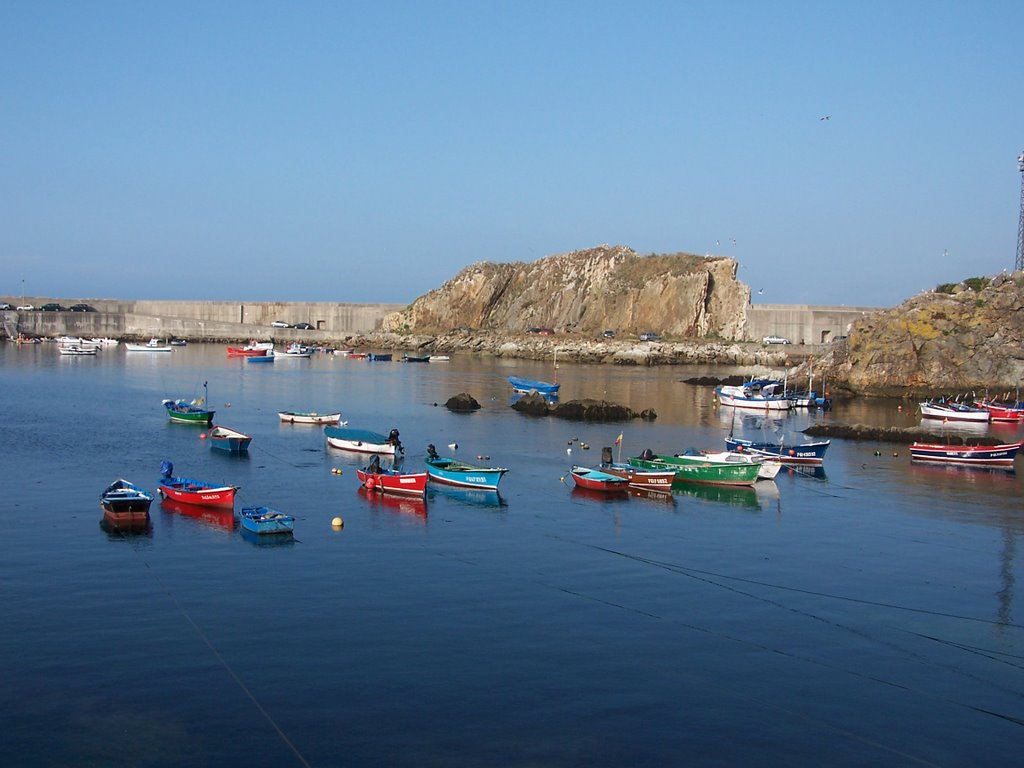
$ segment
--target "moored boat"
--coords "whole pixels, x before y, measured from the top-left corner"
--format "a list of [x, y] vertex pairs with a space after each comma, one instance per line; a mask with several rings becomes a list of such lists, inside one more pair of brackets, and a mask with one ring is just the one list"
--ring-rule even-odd
[[227, 346], [227, 357], [233, 357], [265, 356], [273, 352], [274, 342], [258, 342], [254, 340], [248, 344], [243, 346]]
[[203, 481], [190, 478], [174, 476], [172, 462], [164, 461], [161, 468], [161, 476], [158, 487], [158, 491], [162, 497], [176, 501], [200, 506], [223, 507], [233, 507], [234, 499], [238, 487], [230, 485], [218, 485]]
[[204, 381], [204, 398], [188, 401], [181, 399], [163, 399], [162, 403], [167, 411], [170, 420], [178, 423], [201, 424], [207, 425], [211, 424], [216, 411], [205, 408], [208, 397], [207, 383]]
[[411, 363], [429, 363], [431, 359], [431, 355], [423, 355], [419, 356], [406, 354], [401, 358], [402, 362]]
[[383, 362], [392, 361], [393, 355], [390, 353], [370, 353], [366, 356], [366, 360], [370, 362]]
[[975, 401], [974, 407], [983, 409], [989, 413], [990, 419], [993, 422], [1015, 423], [1024, 420], [1024, 409], [1005, 404], [998, 403], [986, 400]]
[[257, 507], [243, 507], [239, 512], [239, 519], [242, 528], [260, 535], [281, 534], [293, 534], [295, 518], [291, 516], [265, 506]]
[[134, 527], [147, 524], [150, 520], [149, 509], [154, 496], [124, 479], [118, 479], [109, 485], [100, 495], [100, 500], [104, 513], [104, 519], [110, 524], [117, 527]]
[[214, 425], [207, 431], [207, 439], [211, 448], [232, 453], [246, 453], [252, 440], [251, 436], [222, 425]]
[[174, 349], [169, 344], [165, 344], [156, 338], [151, 338], [147, 343], [143, 344], [129, 343], [125, 343], [125, 350], [131, 352], [170, 352]]
[[272, 351], [266, 354], [260, 355], [255, 355], [247, 356], [244, 358], [247, 363], [274, 363], [276, 356]]
[[421, 497], [425, 495], [428, 472], [410, 473], [393, 468], [384, 469], [380, 465], [378, 455], [374, 454], [366, 467], [357, 469], [357, 476], [363, 487], [370, 491], [375, 491], [379, 493]]
[[392, 429], [387, 436], [373, 431], [339, 426], [329, 426], [323, 429], [328, 445], [340, 449], [359, 453], [374, 454], [393, 456], [397, 453], [404, 453], [397, 429]]
[[76, 344], [61, 344], [58, 350], [60, 355], [67, 356], [97, 356], [98, 348], [94, 346], [80, 346]]
[[741, 385], [720, 385], [715, 388], [716, 395], [723, 406], [729, 406], [740, 408], [774, 411], [790, 410], [794, 402], [785, 392], [784, 383], [773, 379], [752, 379]]
[[577, 488], [604, 493], [625, 493], [630, 486], [629, 479], [600, 470], [574, 465], [570, 471]]
[[469, 488], [496, 490], [501, 479], [508, 469], [500, 467], [485, 467], [476, 465], [453, 458], [438, 456], [434, 450], [434, 445], [429, 445], [427, 449], [427, 457], [425, 461], [430, 481], [446, 485]]
[[634, 466], [675, 470], [675, 480], [701, 484], [740, 485], [753, 485], [757, 480], [762, 459], [748, 455], [734, 452], [711, 453], [691, 452], [673, 455], [655, 454], [648, 450], [639, 456], [629, 458], [628, 463]]
[[1017, 454], [1024, 442], [995, 445], [953, 445], [916, 443], [910, 445], [911, 461], [946, 463], [980, 467], [989, 467], [1012, 468]]
[[959, 403], [936, 401], [919, 402], [920, 411], [923, 418], [928, 419], [947, 421], [960, 421], [986, 423], [990, 421], [990, 412], [982, 408], [976, 408]]
[[782, 443], [760, 442], [729, 436], [725, 438], [725, 446], [729, 451], [749, 453], [753, 455], [776, 460], [785, 465], [822, 465], [827, 450], [830, 444], [830, 440], [816, 441], [786, 445]]
[[544, 395], [553, 395], [557, 394], [560, 388], [560, 384], [543, 381], [511, 376], [507, 378], [516, 393], [528, 393], [535, 392]]
[[320, 413], [315, 411], [307, 412], [285, 411], [278, 413], [280, 421], [289, 423], [312, 424], [340, 424], [341, 420], [341, 413]]
[[611, 447], [603, 447], [602, 452], [602, 461], [598, 468], [604, 472], [626, 479], [630, 487], [670, 493], [675, 474], [675, 469], [657, 469], [634, 466], [624, 462], [613, 460]]
[[272, 355], [281, 358], [306, 359], [311, 357], [312, 353], [312, 349], [294, 341], [285, 350], [281, 351], [267, 352]]

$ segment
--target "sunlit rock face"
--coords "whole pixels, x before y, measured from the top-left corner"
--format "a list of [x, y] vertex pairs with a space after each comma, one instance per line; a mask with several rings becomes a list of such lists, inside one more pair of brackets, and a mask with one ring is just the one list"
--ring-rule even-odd
[[972, 288], [965, 284], [945, 288], [950, 292], [927, 292], [914, 297], [891, 309], [875, 313], [855, 322], [846, 341], [839, 344], [813, 366], [836, 389], [865, 394], [896, 395], [911, 392], [927, 395], [952, 395], [970, 393], [1000, 397], [1008, 392], [1012, 398], [1024, 379], [1024, 273], [998, 275], [983, 287]]
[[625, 246], [601, 246], [529, 262], [473, 264], [440, 287], [415, 300], [408, 308], [385, 319], [382, 331], [398, 333], [442, 333], [460, 328], [517, 334], [533, 329], [551, 329], [557, 332], [599, 333], [606, 328], [629, 334], [651, 331], [678, 338], [718, 338], [731, 341], [742, 338], [751, 291], [736, 279], [737, 263], [731, 258], [681, 254], [641, 256]]

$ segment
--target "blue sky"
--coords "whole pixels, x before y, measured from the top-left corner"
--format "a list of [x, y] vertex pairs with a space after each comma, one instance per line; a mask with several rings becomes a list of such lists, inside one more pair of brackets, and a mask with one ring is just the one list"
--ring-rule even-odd
[[76, 297], [409, 302], [478, 261], [526, 261], [605, 243], [626, 245], [641, 253], [693, 252], [733, 256], [756, 302], [888, 306], [938, 283], [1013, 269], [1022, 182], [1016, 160], [1024, 145], [1019, 5], [1006, 2], [340, 2], [5, 2], [0, 7], [0, 294]]

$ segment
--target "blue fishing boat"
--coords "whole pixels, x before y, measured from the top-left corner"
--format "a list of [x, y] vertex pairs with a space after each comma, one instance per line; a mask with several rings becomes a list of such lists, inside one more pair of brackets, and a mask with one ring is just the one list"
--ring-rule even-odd
[[821, 465], [827, 450], [830, 444], [829, 440], [800, 443], [789, 445], [782, 443], [760, 442], [728, 436], [725, 440], [727, 450], [746, 453], [766, 458], [774, 459], [785, 465]]
[[252, 437], [231, 428], [219, 425], [215, 425], [207, 431], [207, 436], [210, 447], [216, 449], [232, 453], [247, 453]]
[[433, 445], [428, 445], [426, 463], [429, 480], [436, 483], [458, 487], [497, 490], [500, 480], [508, 470], [500, 467], [485, 467], [465, 462], [449, 457], [438, 456]]
[[293, 533], [295, 518], [291, 516], [265, 506], [257, 507], [243, 507], [239, 513], [240, 522], [243, 529], [259, 534], [289, 534]]
[[560, 387], [560, 383], [554, 383], [511, 376], [507, 378], [515, 392], [524, 393], [530, 393], [535, 392], [544, 395], [556, 395]]
[[373, 362], [374, 361], [379, 362], [383, 362], [392, 361], [393, 355], [390, 353], [370, 353], [366, 357], [367, 361]]
[[273, 363], [276, 356], [275, 354], [263, 354], [261, 355], [251, 355], [245, 357], [247, 363]]

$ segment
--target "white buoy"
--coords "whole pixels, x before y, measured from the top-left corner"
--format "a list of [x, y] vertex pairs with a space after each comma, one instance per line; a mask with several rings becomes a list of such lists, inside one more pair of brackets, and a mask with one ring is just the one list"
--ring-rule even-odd
[[454, 442], [447, 445], [452, 450], [457, 450], [458, 446], [458, 444]]

